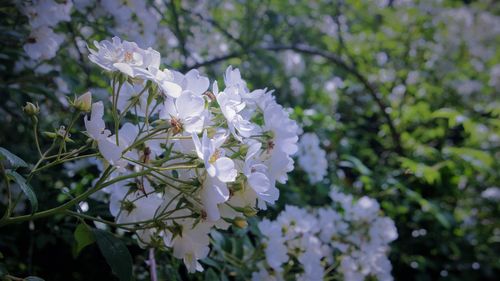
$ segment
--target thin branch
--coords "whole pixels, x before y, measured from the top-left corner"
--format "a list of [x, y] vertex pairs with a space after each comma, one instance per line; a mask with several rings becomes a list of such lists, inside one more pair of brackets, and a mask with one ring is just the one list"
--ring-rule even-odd
[[85, 57], [81, 51], [76, 40], [77, 36], [76, 32], [72, 24], [68, 22], [67, 25], [68, 30], [71, 35], [71, 39], [72, 43], [77, 51], [80, 63], [79, 65], [85, 73], [86, 77], [85, 84], [86, 82], [85, 87], [89, 87], [91, 83], [90, 78], [90, 70], [84, 58]]
[[238, 38], [234, 36], [230, 33], [216, 21], [210, 18], [208, 18], [199, 13], [188, 10], [181, 7], [181, 11], [192, 15], [207, 23], [208, 23], [221, 33], [226, 37], [231, 40], [235, 42], [242, 47], [244, 47], [245, 43]]
[[249, 49], [250, 50], [239, 52], [234, 52], [218, 57], [202, 62], [196, 63], [186, 68], [187, 72], [189, 70], [211, 65], [228, 60], [230, 59], [239, 57], [246, 54], [252, 53], [253, 52]]
[[170, 4], [170, 9], [172, 13], [174, 24], [175, 34], [179, 41], [181, 49], [184, 59], [184, 64], [185, 66], [188, 57], [188, 53], [186, 47], [186, 40], [184, 36], [184, 34], [181, 30], [180, 26], [179, 17], [178, 11], [175, 2], [177, 0], [172, 0], [168, 3]]
[[157, 275], [157, 269], [155, 255], [155, 250], [154, 248], [150, 248], [149, 251], [149, 262], [151, 281], [156, 281], [158, 280]]
[[[324, 58], [341, 68], [355, 77], [358, 81], [362, 83], [376, 103], [389, 128], [391, 137], [393, 141], [395, 152], [401, 155], [405, 155], [401, 144], [400, 135], [396, 129], [392, 119], [386, 110], [388, 107], [378, 91], [377, 87], [368, 81], [355, 67], [348, 64], [341, 58], [333, 53], [302, 44], [298, 44], [296, 45], [270, 45], [261, 47], [260, 50], [275, 51], [281, 51], [292, 50], [296, 52], [308, 55], [319, 56]], [[188, 70], [200, 67], [214, 64], [236, 57], [257, 52], [260, 49], [249, 49], [239, 52], [235, 52], [222, 56], [214, 58], [204, 62], [194, 64], [194, 65], [187, 67]]]

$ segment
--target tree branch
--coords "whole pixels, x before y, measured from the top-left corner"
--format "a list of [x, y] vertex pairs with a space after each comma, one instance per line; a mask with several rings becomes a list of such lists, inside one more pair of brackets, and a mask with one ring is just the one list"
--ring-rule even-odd
[[183, 33], [180, 28], [179, 15], [176, 6], [175, 1], [177, 0], [172, 0], [168, 3], [170, 3], [170, 9], [172, 13], [174, 24], [175, 34], [179, 41], [179, 42], [181, 49], [182, 54], [184, 58], [184, 65], [186, 65], [186, 62], [188, 57], [188, 53], [186, 47], [186, 41]]
[[[378, 107], [389, 128], [394, 147], [395, 152], [401, 155], [404, 155], [404, 151], [401, 144], [400, 135], [396, 129], [393, 121], [386, 110], [388, 107], [383, 99], [380, 95], [376, 86], [371, 83], [354, 67], [346, 63], [344, 60], [333, 53], [302, 44], [296, 45], [275, 45], [263, 46], [259, 50], [276, 51], [280, 51], [291, 50], [302, 54], [319, 56], [324, 58], [341, 68], [355, 77], [367, 90], [370, 95], [374, 100]], [[199, 67], [212, 65], [232, 58], [238, 57], [242, 55], [255, 53], [258, 49], [249, 49], [239, 52], [235, 52], [199, 63], [187, 67], [188, 70]]]
[[218, 57], [213, 58], [209, 60], [191, 65], [186, 68], [187, 71], [201, 67], [208, 66], [221, 62], [247, 54], [252, 53], [251, 51], [247, 51], [243, 52], [234, 52]]

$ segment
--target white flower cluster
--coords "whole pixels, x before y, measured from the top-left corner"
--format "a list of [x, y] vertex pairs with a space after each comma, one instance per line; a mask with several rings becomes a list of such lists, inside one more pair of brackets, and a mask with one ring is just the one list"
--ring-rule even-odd
[[328, 164], [326, 157], [326, 153], [320, 146], [320, 141], [317, 135], [313, 133], [306, 133], [301, 136], [299, 143], [298, 163], [303, 170], [308, 174], [310, 183], [313, 184], [322, 181], [326, 174], [327, 174]]
[[388, 244], [397, 238], [398, 234], [394, 223], [390, 218], [381, 216], [379, 205], [376, 200], [366, 197], [354, 201], [351, 195], [347, 195], [333, 189], [329, 195], [334, 202], [334, 207], [326, 207], [310, 211], [289, 205], [274, 221], [264, 220], [258, 224], [264, 238], [266, 260], [258, 265], [260, 271], [253, 273], [252, 280], [321, 280], [337, 271], [343, 275], [344, 280], [353, 281], [362, 281], [374, 276], [376, 280], [392, 280], [391, 272], [392, 266], [386, 255], [389, 249]]
[[[226, 228], [233, 224], [243, 227], [246, 223], [245, 217], [254, 215], [257, 209], [266, 209], [266, 203], [273, 204], [280, 195], [275, 182], [286, 183], [288, 174], [293, 168], [292, 154], [296, 153], [299, 128], [284, 109], [267, 89], [249, 90], [238, 69], [226, 68], [223, 91], [215, 81], [209, 91], [210, 81], [196, 70], [183, 73], [160, 68], [160, 54], [152, 49], [141, 49], [137, 44], [114, 37], [112, 41], [94, 42], [96, 50], [91, 48], [89, 58], [103, 69], [113, 73], [111, 105], [115, 122], [120, 128], [115, 127], [115, 134], [108, 130], [103, 118], [106, 107], [102, 101], [92, 104], [91, 116], [85, 118], [87, 133], [94, 141], [108, 168], [102, 174], [111, 173], [110, 178], [118, 181], [103, 191], [109, 193], [110, 209], [118, 224], [140, 225], [140, 230], [136, 232], [141, 245], [163, 245], [173, 248], [174, 257], [182, 258], [190, 272], [203, 270], [198, 260], [208, 256], [209, 234], [211, 227]], [[125, 122], [127, 116], [135, 123]]]
[[32, 30], [24, 46], [24, 49], [30, 58], [35, 61], [42, 60], [47, 60], [53, 58], [64, 40], [64, 36], [60, 34], [54, 33], [53, 28], [62, 22], [71, 20], [70, 13], [72, 6], [72, 1], [64, 1], [64, 3], [58, 3], [53, 0], [35, 0], [29, 5], [21, 7], [23, 12], [29, 19], [29, 23]]

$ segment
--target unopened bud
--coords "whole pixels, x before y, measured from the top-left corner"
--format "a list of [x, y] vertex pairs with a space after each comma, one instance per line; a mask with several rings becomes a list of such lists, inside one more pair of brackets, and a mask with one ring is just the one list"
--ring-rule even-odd
[[206, 91], [203, 95], [207, 96], [210, 100], [210, 101], [214, 101], [216, 100], [216, 96], [210, 91]]
[[243, 209], [243, 211], [244, 215], [248, 217], [251, 217], [256, 215], [258, 211], [253, 208], [249, 206], [248, 206]]
[[217, 133], [217, 131], [215, 127], [210, 127], [206, 129], [207, 132], [207, 136], [211, 138], [212, 137]]
[[27, 102], [25, 106], [22, 108], [25, 113], [30, 116], [34, 116], [38, 115], [38, 114], [40, 110], [39, 106], [34, 104], [30, 102]]
[[248, 225], [247, 221], [244, 218], [238, 217], [233, 220], [233, 225], [239, 228], [243, 228], [242, 229], [247, 227]]
[[75, 99], [73, 106], [78, 110], [84, 112], [88, 112], [91, 110], [92, 100], [92, 95], [90, 91], [87, 92]]
[[51, 139], [53, 139], [57, 137], [58, 135], [55, 133], [54, 132], [44, 131], [42, 134], [47, 137]]
[[242, 144], [239, 149], [239, 155], [246, 155], [248, 151], [249, 147], [247, 144]]

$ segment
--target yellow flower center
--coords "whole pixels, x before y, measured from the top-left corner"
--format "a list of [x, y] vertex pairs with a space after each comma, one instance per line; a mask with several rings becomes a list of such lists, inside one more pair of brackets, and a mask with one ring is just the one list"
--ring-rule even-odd
[[216, 149], [214, 153], [213, 153], [209, 159], [209, 161], [211, 164], [215, 163], [215, 161], [219, 159], [221, 155], [221, 151], [218, 149]]

